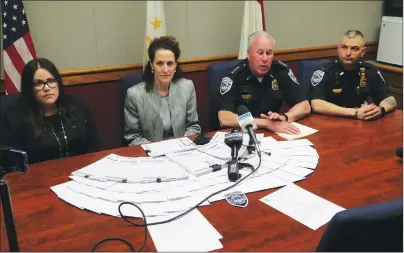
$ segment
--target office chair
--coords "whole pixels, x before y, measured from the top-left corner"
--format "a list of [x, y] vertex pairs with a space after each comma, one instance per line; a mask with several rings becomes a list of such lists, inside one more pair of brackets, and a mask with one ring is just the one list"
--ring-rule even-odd
[[338, 213], [331, 219], [317, 247], [316, 251], [320, 252], [331, 251], [349, 251], [353, 252], [362, 251], [390, 251], [388, 252], [396, 251], [403, 252], [403, 198], [394, 200], [379, 204], [376, 204], [345, 210]]
[[0, 130], [3, 124], [3, 113], [6, 109], [17, 101], [20, 97], [20, 93], [16, 93], [16, 94], [5, 95], [1, 95], [0, 98]]
[[302, 60], [299, 65], [298, 75], [297, 77], [300, 84], [303, 88], [303, 92], [309, 93], [308, 92], [311, 85], [311, 78], [315, 70], [316, 71], [323, 64], [329, 61], [330, 60], [324, 59], [313, 59], [311, 60]]
[[120, 82], [120, 119], [121, 133], [120, 135], [122, 139], [122, 145], [120, 146], [127, 146], [126, 142], [123, 136], [124, 134], [125, 123], [124, 120], [124, 107], [126, 98], [127, 90], [131, 87], [141, 82], [142, 76], [141, 72], [140, 74], [132, 74], [121, 78], [119, 84]]
[[233, 61], [228, 61], [216, 64], [210, 65], [207, 70], [208, 76], [208, 89], [210, 109], [210, 127], [211, 131], [220, 129], [220, 126], [217, 113], [218, 114], [220, 95], [219, 91], [222, 78], [228, 75], [233, 67], [243, 60], [231, 60]]

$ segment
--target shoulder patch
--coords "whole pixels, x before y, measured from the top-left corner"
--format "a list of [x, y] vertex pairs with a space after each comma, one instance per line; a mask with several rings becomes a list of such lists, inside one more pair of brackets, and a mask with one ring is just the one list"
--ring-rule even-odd
[[292, 70], [290, 68], [288, 74], [291, 79], [297, 84], [299, 85], [299, 83]]
[[223, 95], [229, 91], [231, 89], [233, 81], [232, 79], [228, 77], [223, 77], [220, 86], [220, 93]]
[[325, 63], [321, 65], [322, 70], [324, 71], [337, 65], [338, 64], [338, 60], [333, 60], [335, 61], [330, 61]]
[[311, 79], [311, 83], [314, 87], [315, 86], [319, 83], [320, 83], [324, 76], [324, 74], [325, 72], [321, 70], [316, 70], [313, 74]]

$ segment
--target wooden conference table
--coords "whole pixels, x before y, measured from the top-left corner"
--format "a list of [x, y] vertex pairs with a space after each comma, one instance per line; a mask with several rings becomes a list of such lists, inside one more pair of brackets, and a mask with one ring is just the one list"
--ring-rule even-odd
[[[403, 111], [399, 110], [379, 120], [371, 122], [314, 115], [299, 122], [320, 131], [308, 137], [320, 155], [319, 163], [315, 172], [295, 184], [347, 209], [364, 205], [378, 203], [402, 197], [402, 160], [395, 156], [396, 148], [403, 145]], [[50, 161], [32, 165], [26, 174], [12, 173], [7, 176], [9, 184], [19, 242], [21, 251], [89, 251], [96, 242], [106, 237], [120, 237], [128, 240], [138, 249], [144, 237], [144, 228], [132, 226], [118, 218], [105, 215], [100, 215], [73, 207], [57, 197], [49, 187], [68, 181], [71, 172], [83, 167], [113, 152], [125, 156], [146, 156], [140, 146], [122, 148], [74, 157]], [[224, 247], [221, 251], [314, 251], [327, 225], [314, 231], [258, 200], [277, 189], [264, 191], [248, 194], [249, 204], [246, 208], [235, 208], [223, 200], [198, 209], [224, 237], [221, 241]], [[99, 251], [127, 251], [128, 247], [118, 242], [107, 242], [98, 248]], [[3, 214], [1, 214], [1, 251], [8, 251], [7, 239], [4, 226]], [[156, 251], [150, 236], [144, 251]], [[272, 136], [278, 140], [284, 140], [271, 132], [264, 132], [268, 136]]]

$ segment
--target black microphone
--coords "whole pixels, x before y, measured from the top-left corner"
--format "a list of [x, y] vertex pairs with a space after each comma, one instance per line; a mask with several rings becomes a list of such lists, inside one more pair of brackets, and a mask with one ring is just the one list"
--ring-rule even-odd
[[241, 176], [239, 173], [240, 167], [237, 157], [238, 157], [238, 150], [241, 148], [243, 140], [243, 133], [238, 131], [239, 130], [233, 130], [232, 133], [229, 133], [225, 135], [225, 144], [231, 148], [231, 156], [232, 158], [230, 162], [229, 160], [228, 167], [228, 177], [231, 182], [234, 182], [238, 180]]
[[399, 158], [403, 158], [403, 148], [401, 147], [396, 150], [396, 154]]
[[245, 105], [239, 105], [237, 109], [238, 117], [237, 119], [243, 131], [243, 132], [247, 132], [255, 147], [259, 156], [261, 156], [261, 152], [259, 148], [258, 142], [254, 133], [254, 130], [257, 129], [257, 126], [254, 119], [248, 109]]

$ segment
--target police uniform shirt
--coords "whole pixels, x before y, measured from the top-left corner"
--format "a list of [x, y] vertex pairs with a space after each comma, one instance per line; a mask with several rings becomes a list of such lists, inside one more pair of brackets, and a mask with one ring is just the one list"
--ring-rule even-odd
[[349, 71], [345, 70], [338, 60], [334, 60], [323, 64], [320, 69], [316, 70], [313, 74], [311, 79], [310, 92], [309, 96], [311, 100], [316, 99], [321, 99], [342, 107], [353, 108], [359, 107], [366, 102], [367, 103], [373, 103], [378, 105], [384, 99], [392, 95], [390, 88], [387, 85], [379, 70], [371, 64], [363, 62], [359, 62], [354, 70]]
[[259, 117], [261, 113], [266, 114], [270, 111], [278, 113], [284, 100], [291, 107], [307, 99], [306, 94], [303, 93], [300, 85], [294, 75], [291, 69], [288, 68], [287, 65], [279, 61], [273, 61], [269, 72], [260, 80], [253, 75], [249, 67], [248, 59], [245, 59], [233, 68], [229, 74], [222, 79], [220, 87], [220, 110], [230, 111], [236, 114], [238, 105], [245, 105], [254, 117]]

